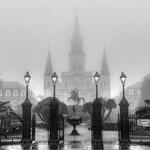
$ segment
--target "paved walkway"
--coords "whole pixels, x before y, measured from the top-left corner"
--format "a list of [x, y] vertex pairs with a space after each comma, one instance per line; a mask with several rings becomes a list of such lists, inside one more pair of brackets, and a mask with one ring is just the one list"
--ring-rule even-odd
[[[81, 124], [81, 125], [77, 127], [77, 129], [80, 134], [80, 136], [76, 136], [76, 137], [68, 135], [71, 133], [73, 127], [69, 126], [65, 129], [65, 141], [64, 145], [60, 145], [60, 147], [56, 150], [92, 150], [91, 143], [91, 131], [87, 129], [84, 125], [85, 124]], [[47, 143], [48, 135], [46, 130], [41, 129], [37, 129], [36, 134], [36, 143], [35, 143], [31, 145], [16, 145], [2, 146], [1, 145], [0, 150], [51, 150], [51, 149]], [[104, 146], [104, 150], [150, 150], [150, 147], [146, 146], [134, 145], [129, 146], [131, 147], [126, 148], [122, 148], [119, 146], [118, 139], [118, 133], [113, 131], [105, 131], [103, 132]], [[52, 149], [55, 150], [57, 149]]]

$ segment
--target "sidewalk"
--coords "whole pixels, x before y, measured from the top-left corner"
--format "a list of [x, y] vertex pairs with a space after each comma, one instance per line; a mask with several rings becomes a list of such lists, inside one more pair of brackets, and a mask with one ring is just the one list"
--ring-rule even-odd
[[[63, 147], [61, 144], [58, 150], [92, 150], [91, 145], [91, 131], [87, 129], [84, 125], [81, 125], [77, 127], [78, 133], [79, 131], [80, 136], [76, 136], [76, 137], [68, 135], [71, 133], [73, 127], [69, 126], [65, 129], [65, 141]], [[22, 144], [14, 145], [2, 146], [1, 145], [0, 150], [50, 150], [48, 143], [48, 132], [45, 130], [41, 129], [37, 129], [36, 132], [36, 141], [34, 144], [30, 145], [20, 145]], [[118, 141], [118, 132], [114, 131], [105, 131], [103, 132], [104, 146], [104, 150], [150, 150], [150, 148], [149, 146], [137, 145], [129, 145], [131, 146], [127, 149], [124, 149], [120, 148]]]

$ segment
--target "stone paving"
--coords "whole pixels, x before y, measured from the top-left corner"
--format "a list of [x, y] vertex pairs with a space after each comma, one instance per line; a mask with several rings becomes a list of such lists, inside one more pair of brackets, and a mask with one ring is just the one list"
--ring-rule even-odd
[[[76, 137], [68, 135], [71, 133], [72, 128], [73, 127], [69, 126], [65, 129], [65, 140], [64, 145], [60, 145], [58, 149], [57, 150], [92, 150], [91, 144], [90, 139], [91, 141], [91, 132], [83, 125], [85, 124], [81, 124], [81, 125], [77, 127], [77, 129], [80, 134], [80, 136], [76, 136]], [[1, 145], [0, 150], [55, 150], [57, 149], [51, 149], [47, 143], [47, 139], [48, 135], [46, 130], [37, 129], [36, 134], [36, 141], [34, 144], [30, 145], [16, 145], [2, 146]], [[113, 131], [105, 131], [103, 132], [104, 146], [104, 150], [150, 150], [150, 146], [134, 145], [130, 145], [130, 147], [120, 147], [118, 141], [118, 133]]]

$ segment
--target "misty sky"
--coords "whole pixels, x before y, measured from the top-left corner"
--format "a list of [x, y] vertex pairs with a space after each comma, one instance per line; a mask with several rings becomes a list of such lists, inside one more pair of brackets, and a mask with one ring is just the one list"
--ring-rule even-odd
[[50, 44], [51, 52], [54, 70], [60, 75], [62, 71], [67, 71], [68, 67], [68, 53], [70, 49], [70, 40], [72, 35], [73, 27], [75, 20], [76, 10], [76, 6], [78, 6], [78, 15], [80, 28], [84, 44], [84, 50], [86, 53], [86, 70], [92, 71], [94, 75], [96, 70], [100, 71], [101, 61], [104, 45], [105, 44], [111, 76], [112, 96], [117, 95], [121, 88], [119, 77], [122, 70], [127, 74], [127, 86], [141, 80], [148, 73], [150, 73], [150, 0], [0, 0], [0, 70], [3, 80], [15, 80], [24, 84], [23, 77], [27, 69], [31, 73], [32, 77], [30, 87], [36, 93], [43, 93], [43, 77], [48, 50], [48, 41]]

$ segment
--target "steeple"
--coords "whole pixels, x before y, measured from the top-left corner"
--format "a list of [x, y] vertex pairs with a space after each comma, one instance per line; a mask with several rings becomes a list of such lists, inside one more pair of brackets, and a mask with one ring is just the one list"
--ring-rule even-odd
[[50, 48], [49, 48], [47, 60], [45, 70], [44, 76], [46, 76], [44, 77], [50, 76], [50, 78], [53, 73], [52, 61], [51, 60]]
[[76, 13], [74, 28], [73, 31], [73, 35], [71, 41], [71, 49], [69, 55], [69, 71], [72, 72], [83, 72], [85, 69], [85, 54], [83, 50], [83, 42], [80, 34], [80, 30], [78, 21], [78, 17]]
[[73, 31], [73, 36], [71, 40], [71, 51], [72, 53], [76, 52], [80, 53], [78, 52], [83, 53], [84, 53], [83, 50], [83, 42], [81, 37], [79, 25], [78, 21], [78, 17], [76, 13], [74, 28]]
[[106, 52], [105, 47], [104, 45], [104, 50], [103, 55], [101, 69], [101, 74], [104, 75], [109, 76], [110, 75], [107, 61]]

